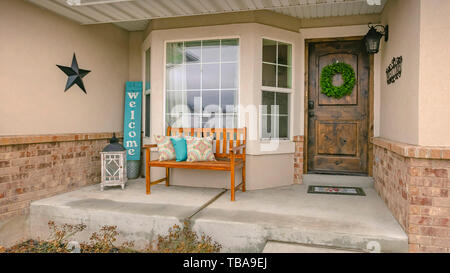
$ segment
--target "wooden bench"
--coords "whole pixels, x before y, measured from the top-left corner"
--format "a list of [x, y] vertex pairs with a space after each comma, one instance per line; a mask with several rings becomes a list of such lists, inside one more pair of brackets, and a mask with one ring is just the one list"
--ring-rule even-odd
[[[216, 136], [213, 141], [214, 154], [217, 161], [195, 162], [176, 162], [175, 160], [169, 161], [150, 160], [150, 156], [151, 148], [157, 147], [157, 144], [145, 145], [146, 153], [146, 193], [150, 195], [150, 188], [151, 186], [165, 181], [167, 187], [170, 183], [170, 169], [175, 168], [193, 169], [229, 171], [231, 178], [231, 201], [235, 201], [235, 191], [240, 187], [243, 192], [245, 192], [245, 169], [246, 157], [245, 153], [246, 147], [246, 128], [175, 128], [167, 127], [167, 136], [183, 136], [206, 137], [212, 135]], [[166, 168], [166, 177], [152, 182], [150, 180], [150, 167], [161, 167]], [[237, 186], [235, 186], [235, 171], [242, 167], [242, 182]]]

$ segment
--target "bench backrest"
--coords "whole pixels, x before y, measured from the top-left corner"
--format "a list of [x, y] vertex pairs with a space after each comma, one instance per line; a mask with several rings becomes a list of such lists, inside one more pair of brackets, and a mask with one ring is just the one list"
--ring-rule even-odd
[[[230, 158], [232, 148], [246, 143], [246, 127], [242, 128], [173, 128], [169, 126], [167, 129], [167, 136], [184, 136], [203, 137], [207, 137], [214, 134], [213, 148], [215, 152], [214, 154], [216, 158]], [[245, 148], [237, 153], [235, 157], [238, 158], [245, 158]]]

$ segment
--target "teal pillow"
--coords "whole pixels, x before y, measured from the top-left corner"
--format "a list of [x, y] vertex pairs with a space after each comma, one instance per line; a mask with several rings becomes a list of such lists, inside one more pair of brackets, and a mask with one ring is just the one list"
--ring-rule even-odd
[[186, 141], [185, 139], [181, 137], [182, 138], [171, 138], [171, 141], [173, 145], [175, 151], [176, 159], [177, 162], [184, 161], [188, 160], [187, 159], [187, 146]]

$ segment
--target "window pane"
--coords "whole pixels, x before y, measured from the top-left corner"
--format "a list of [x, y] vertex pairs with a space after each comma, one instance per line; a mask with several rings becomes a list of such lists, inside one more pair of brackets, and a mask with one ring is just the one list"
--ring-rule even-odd
[[220, 116], [216, 114], [212, 114], [208, 116], [204, 116], [202, 119], [202, 127], [205, 128], [220, 128]]
[[210, 40], [208, 41], [203, 41], [202, 56], [202, 61], [203, 63], [214, 62], [219, 62], [220, 60], [220, 40]]
[[223, 113], [233, 113], [236, 111], [235, 106], [237, 104], [236, 99], [236, 91], [234, 90], [222, 90], [221, 93], [221, 109]]
[[237, 116], [235, 115], [224, 115], [222, 118], [222, 122], [221, 126], [224, 128], [236, 128], [237, 126]]
[[265, 114], [271, 114], [271, 106], [274, 105], [275, 105], [275, 93], [273, 92], [263, 91], [262, 94], [262, 113]]
[[276, 41], [268, 40], [267, 39], [263, 39], [263, 62], [277, 63], [276, 62]]
[[262, 83], [263, 87], [264, 86], [276, 87], [276, 65], [267, 64], [263, 64]]
[[146, 137], [150, 137], [150, 94], [147, 94], [145, 97], [145, 135]]
[[181, 42], [177, 42], [179, 43], [171, 43], [167, 44], [166, 61], [167, 64], [181, 64], [183, 61], [183, 43]]
[[221, 54], [222, 62], [235, 61], [239, 60], [238, 59], [238, 40], [236, 39], [229, 39], [225, 40], [222, 40], [221, 43], [222, 43]]
[[262, 118], [262, 126], [261, 137], [264, 138], [271, 138], [272, 134], [271, 121], [271, 116], [264, 115], [260, 118]]
[[201, 95], [200, 91], [188, 91], [187, 93], [186, 91], [187, 99], [187, 106], [191, 114], [192, 113], [201, 113]]
[[166, 71], [166, 86], [167, 90], [183, 90], [184, 84], [184, 65], [168, 65]]
[[169, 126], [176, 128], [185, 127], [183, 128], [188, 128], [192, 127], [197, 128], [201, 126], [200, 117], [196, 115], [188, 114], [185, 114], [181, 115], [166, 115], [166, 125]]
[[150, 49], [148, 49], [145, 53], [145, 90], [149, 90], [150, 88], [150, 67], [151, 63], [150, 56]]
[[[239, 39], [225, 39], [223, 40], [193, 41], [167, 44], [166, 73], [166, 126], [181, 127], [212, 127], [227, 126], [232, 127], [236, 126], [237, 120], [236, 108], [238, 87], [238, 71]], [[230, 115], [222, 115], [223, 111]]]
[[237, 71], [237, 63], [225, 63], [221, 65], [221, 88], [237, 88], [237, 78], [238, 80]]
[[201, 65], [199, 64], [196, 64], [192, 65], [186, 65], [186, 88], [189, 89], [200, 89], [201, 87]]
[[204, 64], [202, 70], [202, 88], [205, 89], [219, 89], [220, 82], [220, 75], [219, 68], [220, 64]]
[[[289, 115], [288, 111], [289, 107], [289, 94], [287, 93], [276, 92], [262, 91], [262, 99], [261, 134], [261, 138], [288, 138], [289, 132]], [[266, 111], [264, 108], [264, 105], [268, 107]]]
[[203, 113], [220, 113], [219, 100], [219, 91], [203, 91], [202, 96], [202, 105]]
[[278, 45], [278, 64], [282, 64], [291, 66], [292, 62], [292, 49], [290, 44], [282, 43], [280, 42]]
[[278, 120], [279, 124], [278, 126], [279, 128], [279, 138], [288, 138], [288, 117], [286, 116], [280, 116]]
[[181, 113], [189, 113], [189, 109], [187, 105], [187, 102], [186, 91], [172, 91], [166, 93], [166, 113], [172, 114]]
[[280, 107], [278, 108], [279, 114], [288, 114], [288, 94], [286, 93], [276, 93], [276, 104]]
[[285, 88], [291, 88], [291, 68], [289, 67], [282, 66], [278, 66], [278, 87]]
[[186, 63], [199, 63], [201, 60], [201, 41], [194, 41], [192, 42], [186, 42], [185, 47], [186, 45], [185, 59]]

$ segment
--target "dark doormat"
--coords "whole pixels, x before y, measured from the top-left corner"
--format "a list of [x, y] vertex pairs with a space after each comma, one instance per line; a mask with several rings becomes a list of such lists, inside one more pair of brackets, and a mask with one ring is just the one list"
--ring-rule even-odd
[[351, 187], [331, 186], [322, 186], [310, 185], [308, 188], [308, 193], [319, 194], [330, 194], [347, 195], [351, 195], [366, 196], [366, 195], [362, 188], [356, 187]]

